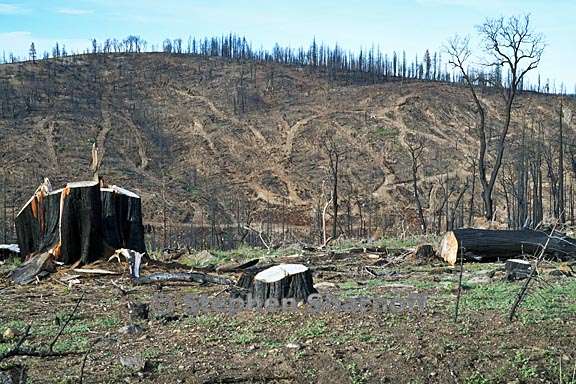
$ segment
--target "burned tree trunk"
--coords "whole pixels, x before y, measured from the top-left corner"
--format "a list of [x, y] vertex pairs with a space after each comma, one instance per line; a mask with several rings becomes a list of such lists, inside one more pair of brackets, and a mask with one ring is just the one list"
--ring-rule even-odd
[[51, 192], [47, 180], [37, 190], [34, 195], [21, 210], [15, 219], [19, 246], [22, 256], [28, 258], [32, 255], [48, 252], [56, 259], [70, 265], [78, 261], [85, 264], [113, 254], [114, 250], [124, 248], [145, 253], [144, 234], [142, 222], [141, 202], [138, 195], [119, 187], [101, 188], [99, 181], [92, 181], [69, 183], [65, 188]]
[[494, 230], [472, 229], [459, 229], [446, 233], [442, 240], [440, 248], [440, 256], [449, 264], [454, 265], [459, 257], [463, 256], [465, 260], [480, 261], [494, 261], [500, 259], [509, 259], [523, 254], [536, 255], [545, 247], [545, 255], [562, 260], [572, 259], [576, 257], [576, 240], [565, 236], [557, 232], [550, 234], [544, 232], [532, 230]]
[[102, 225], [100, 187], [98, 181], [70, 183], [62, 190], [60, 230], [61, 243], [59, 259], [66, 264], [73, 263], [78, 260], [85, 264], [102, 258], [104, 254], [103, 237], [103, 229]]
[[101, 188], [102, 212], [103, 230], [105, 243], [110, 247], [114, 249], [126, 248], [139, 252], [145, 252], [144, 235], [144, 228], [142, 222], [142, 217], [141, 200], [139, 196], [125, 189], [113, 185], [111, 188]]
[[15, 220], [16, 232], [21, 255], [25, 257], [33, 253], [40, 252], [47, 252], [57, 245], [59, 241], [60, 203], [61, 191], [56, 191], [52, 192], [39, 189], [21, 210], [18, 214]]

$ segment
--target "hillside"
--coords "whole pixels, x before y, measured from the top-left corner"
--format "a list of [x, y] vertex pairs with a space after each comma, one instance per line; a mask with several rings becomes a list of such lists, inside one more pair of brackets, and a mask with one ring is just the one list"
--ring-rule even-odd
[[[341, 226], [370, 235], [384, 231], [400, 231], [415, 225], [409, 144], [422, 140], [425, 146], [419, 173], [423, 204], [431, 220], [448, 192], [448, 202], [456, 198], [472, 171], [468, 158], [476, 152], [473, 105], [465, 88], [440, 82], [394, 81], [371, 85], [330, 82], [309, 69], [268, 63], [241, 62], [215, 58], [155, 53], [88, 55], [0, 66], [0, 164], [9, 174], [10, 201], [15, 197], [17, 207], [24, 203], [43, 176], [49, 177], [54, 185], [90, 177], [90, 146], [96, 141], [104, 158], [100, 174], [109, 182], [134, 190], [142, 196], [146, 222], [161, 225], [165, 211], [170, 226], [244, 223], [267, 223], [278, 228], [291, 225], [302, 229], [314, 225], [314, 213], [323, 208], [331, 186], [327, 156], [322, 144], [328, 136], [345, 152], [340, 174]], [[557, 97], [523, 93], [518, 97], [510, 141], [520, 134], [520, 127], [542, 125], [547, 132], [553, 132], [557, 123]], [[499, 127], [502, 107], [500, 95], [490, 89], [483, 91], [491, 126]], [[569, 136], [576, 102], [566, 99], [565, 106]], [[464, 221], [463, 207], [459, 220]]]

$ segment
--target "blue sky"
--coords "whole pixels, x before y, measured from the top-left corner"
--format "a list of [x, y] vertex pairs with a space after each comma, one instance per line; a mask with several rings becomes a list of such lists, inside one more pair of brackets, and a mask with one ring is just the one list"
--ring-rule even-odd
[[542, 75], [566, 84], [569, 92], [573, 92], [576, 81], [576, 0], [550, 0], [546, 1], [524, 0], [412, 0], [397, 1], [347, 0], [292, 0], [288, 1], [256, 0], [173, 0], [151, 1], [98, 0], [52, 1], [0, 0], [0, 50], [25, 56], [32, 41], [36, 44], [38, 51], [48, 50], [58, 41], [75, 50], [82, 50], [88, 47], [90, 38], [124, 37], [130, 34], [140, 35], [150, 43], [159, 46], [164, 38], [212, 35], [233, 32], [244, 35], [257, 47], [271, 48], [274, 42], [295, 47], [308, 44], [314, 38], [332, 44], [336, 42], [348, 49], [379, 47], [385, 52], [406, 50], [408, 57], [421, 56], [425, 49], [440, 50], [447, 39], [456, 33], [475, 35], [474, 27], [488, 17], [506, 16], [530, 12], [535, 29], [545, 35], [547, 46], [539, 71]]

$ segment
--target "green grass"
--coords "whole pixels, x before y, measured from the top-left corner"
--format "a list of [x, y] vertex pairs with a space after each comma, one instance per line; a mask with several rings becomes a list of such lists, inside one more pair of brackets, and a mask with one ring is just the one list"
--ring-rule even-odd
[[[576, 314], [576, 279], [562, 280], [546, 283], [535, 281], [529, 290], [517, 313], [522, 322], [528, 323], [557, 318], [574, 318]], [[463, 311], [479, 311], [494, 310], [506, 314], [520, 291], [524, 282], [512, 283], [505, 281], [499, 281], [486, 284], [472, 285], [464, 291], [461, 302]]]
[[355, 362], [351, 362], [346, 364], [345, 363], [345, 367], [348, 372], [350, 379], [351, 383], [354, 384], [362, 384], [366, 383], [369, 377], [369, 372], [364, 372], [358, 368], [357, 364]]
[[10, 256], [9, 258], [4, 261], [4, 263], [0, 264], [0, 274], [7, 273], [15, 269], [21, 265], [22, 264], [22, 260], [18, 257], [14, 256]]
[[392, 138], [397, 137], [399, 132], [397, 128], [380, 126], [376, 130], [376, 132], [379, 136], [387, 138]]
[[86, 336], [75, 335], [71, 337], [62, 337], [58, 340], [54, 346], [54, 350], [58, 352], [81, 351], [86, 350], [89, 345], [89, 340]]
[[319, 337], [325, 334], [327, 330], [327, 326], [324, 320], [313, 319], [308, 321], [297, 333], [298, 336], [304, 338], [312, 338]]
[[258, 341], [258, 337], [254, 332], [253, 330], [247, 329], [233, 335], [232, 340], [235, 343], [240, 345], [244, 345], [253, 343], [257, 341]]
[[412, 248], [424, 243], [435, 244], [439, 241], [439, 237], [435, 235], [409, 235], [411, 236], [397, 237], [385, 237], [370, 243], [365, 243], [352, 239], [341, 240], [331, 243], [328, 248], [333, 251], [344, 251], [351, 248], [364, 247], [380, 247], [393, 249]]
[[221, 324], [222, 320], [221, 316], [215, 315], [206, 314], [202, 314], [197, 316], [188, 318], [187, 322], [191, 325], [195, 325], [203, 328], [210, 329], [214, 329], [218, 328]]
[[524, 381], [537, 377], [537, 371], [535, 366], [530, 363], [529, 357], [525, 355], [523, 351], [517, 351], [514, 357], [513, 363], [517, 370], [519, 378]]
[[490, 380], [483, 375], [478, 372], [474, 372], [472, 375], [464, 379], [464, 383], [467, 384], [487, 384], [491, 383], [491, 380]]

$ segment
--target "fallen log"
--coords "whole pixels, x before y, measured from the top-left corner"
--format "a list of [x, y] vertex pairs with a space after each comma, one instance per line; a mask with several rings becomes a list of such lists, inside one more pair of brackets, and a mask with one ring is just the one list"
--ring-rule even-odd
[[54, 272], [56, 268], [55, 264], [53, 262], [53, 255], [47, 252], [38, 254], [30, 258], [16, 269], [10, 273], [9, 277], [14, 283], [23, 285], [28, 284], [36, 280], [37, 277]]
[[133, 284], [137, 285], [158, 283], [165, 282], [194, 282], [202, 284], [208, 284], [206, 283], [225, 285], [234, 285], [235, 282], [227, 278], [215, 275], [211, 275], [200, 272], [158, 272], [143, 276], [140, 275], [141, 262], [144, 254], [130, 250], [118, 250], [118, 253], [124, 256], [127, 260], [130, 266], [130, 271]]
[[230, 263], [219, 266], [215, 269], [218, 272], [234, 272], [244, 270], [252, 267], [259, 263], [259, 259], [252, 259], [250, 260], [245, 262], [239, 263]]
[[567, 260], [576, 258], [576, 240], [557, 232], [548, 233], [534, 230], [496, 230], [474, 229], [456, 229], [445, 234], [440, 244], [440, 256], [451, 265], [455, 265], [459, 257], [464, 257], [464, 260], [486, 262], [509, 259], [522, 255], [535, 255], [542, 250], [548, 240], [548, 245], [544, 252], [546, 256], [561, 260]]
[[141, 284], [149, 284], [163, 282], [193, 282], [203, 284], [209, 283], [223, 285], [233, 285], [235, 282], [230, 279], [218, 276], [205, 274], [200, 272], [158, 272], [136, 278], [133, 279], [134, 284], [140, 285]]

